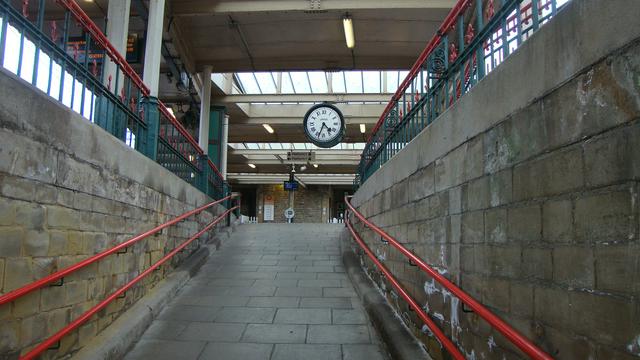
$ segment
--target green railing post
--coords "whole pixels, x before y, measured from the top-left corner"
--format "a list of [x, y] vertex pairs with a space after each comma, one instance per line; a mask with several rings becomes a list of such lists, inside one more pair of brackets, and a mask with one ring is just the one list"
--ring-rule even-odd
[[[479, 47], [477, 51], [477, 59], [478, 67], [477, 71], [478, 75], [477, 82], [479, 82], [485, 75], [485, 64], [484, 45], [484, 41], [480, 41]], [[484, 26], [483, 1], [484, 0], [477, 0], [476, 2], [477, 32], [478, 35], [481, 32]]]
[[216, 198], [214, 194], [210, 193], [209, 181], [208, 181], [211, 170], [208, 163], [209, 157], [205, 154], [198, 156], [198, 166], [200, 169], [200, 173], [199, 173], [195, 183], [197, 188], [212, 198]]
[[143, 134], [142, 139], [137, 140], [137, 144], [139, 144], [139, 151], [154, 161], [157, 160], [160, 113], [158, 107], [158, 98], [150, 96], [142, 98], [141, 103], [141, 107], [144, 121], [146, 125], [146, 131], [140, 132]]

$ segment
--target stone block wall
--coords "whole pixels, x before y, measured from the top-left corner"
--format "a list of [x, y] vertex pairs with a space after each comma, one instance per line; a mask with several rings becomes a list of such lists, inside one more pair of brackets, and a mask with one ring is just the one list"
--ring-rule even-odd
[[[0, 70], [0, 294], [6, 293], [111, 247], [211, 200], [195, 188], [102, 130], [11, 74]], [[112, 255], [65, 278], [62, 286], [47, 286], [11, 303], [0, 306], [0, 358], [13, 359], [53, 334], [137, 275], [224, 211], [221, 205], [135, 244], [125, 253]], [[46, 351], [43, 358], [60, 358], [79, 349], [152, 288], [205, 241], [217, 241], [217, 229], [193, 243], [171, 261], [155, 272], [61, 341], [59, 349]]]
[[[301, 223], [326, 223], [329, 219], [329, 213], [331, 190], [330, 186], [309, 185], [305, 188], [301, 186], [294, 192], [293, 199], [293, 207], [295, 211], [295, 216], [294, 221]], [[259, 185], [257, 192], [257, 204], [261, 207], [257, 213], [259, 222], [264, 222], [264, 195], [272, 195], [274, 199], [274, 223], [283, 223], [288, 222], [284, 216], [284, 212], [289, 206], [289, 191], [284, 190], [282, 184], [276, 184], [272, 185]]]
[[[640, 356], [640, 209], [638, 198], [640, 187], [640, 25], [627, 14], [640, 11], [640, 2], [583, 0], [575, 1], [469, 93], [367, 181], [352, 200], [362, 213], [557, 359], [633, 359]], [[359, 223], [356, 227], [371, 247], [469, 359], [513, 359], [526, 357], [489, 325], [401, 255]], [[368, 259], [363, 259], [365, 267], [406, 323], [426, 345], [434, 359], [448, 357], [413, 312], [397, 296]], [[547, 64], [563, 64], [562, 68], [537, 67], [531, 64], [538, 61]], [[595, 30], [606, 33], [592, 36]], [[570, 41], [581, 45], [566, 46]]]

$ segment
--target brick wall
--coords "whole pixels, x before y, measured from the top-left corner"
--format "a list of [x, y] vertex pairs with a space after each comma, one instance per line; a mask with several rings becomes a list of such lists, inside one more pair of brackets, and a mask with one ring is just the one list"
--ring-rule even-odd
[[[325, 223], [329, 220], [331, 188], [330, 186], [309, 185], [305, 188], [301, 186], [293, 194], [295, 215], [294, 221], [301, 223]], [[275, 185], [260, 185], [257, 190], [258, 206], [262, 206], [262, 212], [258, 212], [258, 218], [259, 222], [264, 222], [264, 196], [269, 194], [274, 197], [274, 222], [279, 223], [288, 222], [284, 216], [284, 212], [289, 206], [289, 192], [284, 190], [281, 184]]]
[[[131, 149], [101, 129], [78, 116], [12, 75], [0, 71], [0, 295], [5, 293], [84, 259], [209, 201], [205, 195], [144, 156]], [[46, 287], [0, 308], [0, 358], [16, 358], [19, 353], [50, 336], [156, 261], [223, 211], [222, 207], [216, 207], [130, 247], [127, 253], [110, 256], [64, 279], [64, 285]], [[146, 293], [205, 240], [214, 240], [214, 231], [191, 245], [173, 260], [96, 315], [78, 330], [63, 338], [59, 349], [45, 352], [44, 358], [58, 358], [75, 351], [112, 322], [121, 313]]]
[[[629, 2], [586, 0], [572, 3], [569, 8], [521, 48], [495, 74], [491, 74], [470, 93], [371, 178], [356, 195], [353, 202], [369, 218], [553, 356], [562, 359], [631, 359], [640, 356], [640, 252], [639, 235], [640, 145], [640, 47], [638, 26], [628, 27]], [[465, 311], [458, 301], [389, 246], [358, 223], [357, 228], [378, 255], [469, 358], [508, 359], [525, 357], [474, 313]], [[545, 63], [554, 64], [555, 49], [562, 46], [560, 37], [593, 39], [587, 31], [575, 33], [598, 15], [625, 24], [625, 36], [634, 36], [628, 45], [613, 52], [604, 52], [567, 79], [555, 78], [545, 84], [545, 75], [520, 71], [536, 59], [543, 61], [535, 49], [547, 48]], [[394, 306], [435, 358], [444, 358], [441, 348], [418, 319], [395, 294], [367, 259], [364, 265]], [[514, 87], [544, 83], [544, 93], [520, 105], [496, 99], [495, 108], [514, 108], [499, 118], [486, 117], [485, 106], [492, 103], [478, 100], [487, 89], [504, 89], [491, 95], [509, 100]], [[474, 127], [479, 130], [455, 144], [456, 131]], [[562, 59], [588, 58], [584, 53], [572, 47]], [[612, 21], [605, 27], [591, 24], [592, 28], [618, 34]], [[402, 174], [404, 168], [407, 175], [390, 179], [390, 172]], [[600, 49], [594, 40], [589, 50]], [[505, 72], [514, 78], [505, 80]]]

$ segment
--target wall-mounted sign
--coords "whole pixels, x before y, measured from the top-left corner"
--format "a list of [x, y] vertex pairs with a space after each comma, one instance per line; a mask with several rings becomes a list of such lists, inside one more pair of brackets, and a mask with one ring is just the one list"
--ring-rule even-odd
[[268, 194], [264, 196], [264, 221], [274, 221], [274, 200], [273, 195]]
[[284, 186], [283, 184], [284, 190], [293, 191], [297, 190], [298, 188], [298, 182], [296, 181], [284, 181]]
[[[84, 37], [69, 37], [67, 44], [67, 54], [72, 57], [78, 62], [83, 63], [85, 60], [86, 42]], [[127, 39], [126, 61], [130, 63], [139, 63], [141, 58], [140, 45], [141, 42], [137, 34], [130, 34]], [[91, 47], [89, 50], [89, 64], [95, 60], [97, 64], [102, 64], [104, 56], [104, 50], [100, 48], [93, 42], [91, 42]]]

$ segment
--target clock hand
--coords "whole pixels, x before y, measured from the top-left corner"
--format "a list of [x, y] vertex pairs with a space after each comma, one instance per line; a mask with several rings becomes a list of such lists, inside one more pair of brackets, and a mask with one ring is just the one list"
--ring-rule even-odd
[[325, 128], [329, 129], [328, 128], [324, 122], [323, 121], [322, 126], [320, 130], [320, 134], [322, 132], [323, 128], [327, 127]]

